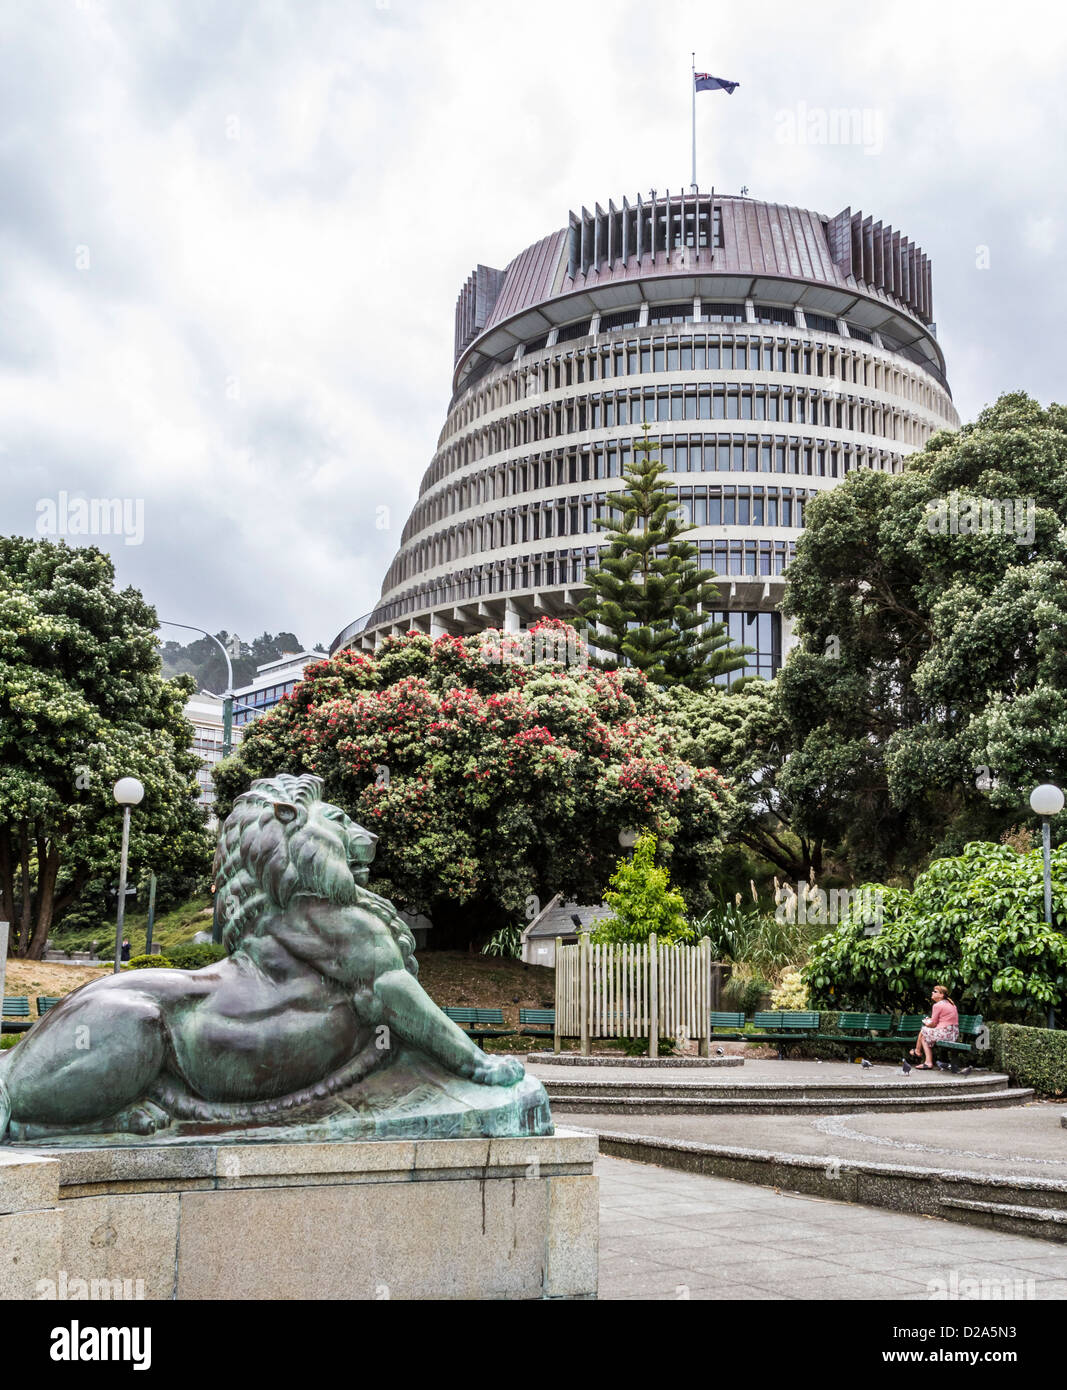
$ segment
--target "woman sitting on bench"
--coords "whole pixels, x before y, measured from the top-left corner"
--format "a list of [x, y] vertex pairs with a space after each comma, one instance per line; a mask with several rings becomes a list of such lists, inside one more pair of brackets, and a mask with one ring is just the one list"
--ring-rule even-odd
[[959, 1035], [959, 1017], [957, 1007], [950, 997], [946, 986], [937, 983], [932, 990], [933, 1009], [930, 1016], [924, 1020], [915, 1048], [909, 1052], [909, 1056], [919, 1059], [921, 1047], [925, 1060], [916, 1070], [934, 1070], [933, 1050], [938, 1042], [956, 1042]]

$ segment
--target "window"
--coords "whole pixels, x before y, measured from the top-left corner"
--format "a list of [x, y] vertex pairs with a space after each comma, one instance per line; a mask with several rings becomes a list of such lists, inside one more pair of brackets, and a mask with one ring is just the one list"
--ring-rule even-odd
[[562, 343], [580, 338], [588, 335], [591, 319], [586, 319], [564, 326], [558, 330], [557, 341]]
[[649, 306], [649, 324], [670, 324], [692, 322], [693, 318], [693, 303], [689, 302], [655, 306]]
[[702, 302], [702, 320], [709, 321], [743, 323], [745, 319], [745, 310], [743, 304]]
[[793, 308], [765, 305], [756, 305], [755, 310], [756, 322], [763, 324], [778, 324], [793, 327], [796, 323], [795, 312]]
[[640, 314], [638, 308], [628, 310], [623, 310], [601, 315], [600, 322], [600, 331], [604, 332], [619, 329], [634, 328], [638, 326]]

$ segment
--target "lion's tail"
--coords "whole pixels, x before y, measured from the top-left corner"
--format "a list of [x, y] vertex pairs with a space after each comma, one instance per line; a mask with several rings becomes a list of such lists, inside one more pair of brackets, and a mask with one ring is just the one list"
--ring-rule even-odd
[[327, 1097], [360, 1081], [373, 1070], [390, 1060], [378, 1047], [376, 1038], [372, 1038], [363, 1049], [334, 1072], [320, 1081], [298, 1091], [268, 1100], [247, 1102], [218, 1102], [206, 1100], [194, 1094], [173, 1078], [163, 1074], [149, 1090], [149, 1096], [176, 1118], [234, 1123], [274, 1117]]

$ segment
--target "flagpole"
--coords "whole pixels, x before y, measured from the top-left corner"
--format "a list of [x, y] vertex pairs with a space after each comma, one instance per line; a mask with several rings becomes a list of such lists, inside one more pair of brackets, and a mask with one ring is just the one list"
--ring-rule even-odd
[[691, 83], [692, 123], [692, 170], [691, 191], [695, 194], [697, 190], [696, 159], [696, 132], [695, 109], [695, 50], [691, 55], [692, 62]]

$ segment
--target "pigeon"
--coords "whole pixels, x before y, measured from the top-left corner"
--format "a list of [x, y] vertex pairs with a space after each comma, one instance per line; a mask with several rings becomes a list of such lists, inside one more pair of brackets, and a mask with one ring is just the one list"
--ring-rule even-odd
[[872, 1063], [866, 1059], [862, 1059], [861, 1065], [863, 1069], [868, 1069], [872, 1067]]
[[912, 1069], [906, 1057], [902, 1059], [902, 1071], [904, 1075], [909, 1075]]
[[724, 1050], [720, 1045], [716, 1050], [716, 1056], [720, 1057], [724, 1056]]

